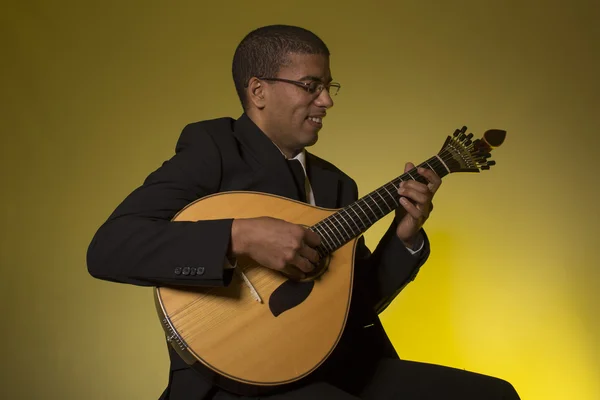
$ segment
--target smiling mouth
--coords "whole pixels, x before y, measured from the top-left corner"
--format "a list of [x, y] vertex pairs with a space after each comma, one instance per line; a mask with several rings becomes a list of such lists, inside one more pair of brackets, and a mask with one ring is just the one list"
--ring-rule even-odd
[[307, 118], [308, 120], [320, 125], [321, 123], [322, 125], [322, 118], [320, 117], [309, 117]]

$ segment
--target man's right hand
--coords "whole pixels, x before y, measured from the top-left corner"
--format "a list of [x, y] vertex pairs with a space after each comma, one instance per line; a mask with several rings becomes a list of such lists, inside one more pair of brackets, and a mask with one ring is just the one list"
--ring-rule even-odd
[[230, 251], [235, 256], [247, 256], [265, 267], [282, 272], [292, 278], [301, 279], [305, 277], [305, 273], [311, 272], [319, 261], [319, 255], [315, 249], [321, 242], [319, 235], [301, 226], [278, 219], [269, 217], [260, 217], [247, 219], [234, 219], [232, 226]]

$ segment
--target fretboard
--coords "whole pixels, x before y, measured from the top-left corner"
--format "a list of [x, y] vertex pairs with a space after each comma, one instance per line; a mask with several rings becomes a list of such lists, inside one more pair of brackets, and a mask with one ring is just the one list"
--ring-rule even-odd
[[417, 172], [417, 168], [421, 167], [433, 170], [441, 179], [451, 171], [444, 160], [446, 155], [442, 152], [417, 166], [413, 169], [394, 179], [349, 205], [339, 210], [310, 228], [321, 237], [321, 244], [317, 249], [322, 257], [326, 256], [366, 231], [375, 223], [400, 206], [398, 190], [401, 181], [413, 180], [427, 184], [427, 180]]

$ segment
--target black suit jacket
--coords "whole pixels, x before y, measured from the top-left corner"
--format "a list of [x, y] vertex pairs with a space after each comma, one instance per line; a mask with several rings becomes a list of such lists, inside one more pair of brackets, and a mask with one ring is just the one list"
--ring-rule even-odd
[[[272, 142], [244, 113], [239, 119], [222, 118], [189, 124], [184, 129], [177, 143], [175, 155], [147, 177], [143, 185], [132, 192], [114, 211], [96, 233], [88, 249], [88, 271], [94, 277], [105, 280], [143, 286], [194, 285], [218, 286], [230, 283], [232, 271], [223, 268], [230, 239], [232, 219], [190, 222], [172, 222], [174, 215], [192, 201], [217, 192], [237, 190], [247, 190], [270, 193], [294, 199], [298, 196], [294, 180], [282, 154]], [[397, 237], [392, 223], [373, 253], [368, 249], [361, 236], [356, 252], [353, 298], [346, 328], [338, 345], [327, 361], [313, 374], [298, 384], [316, 380], [325, 380], [349, 391], [357, 390], [367, 378], [375, 362], [382, 357], [397, 357], [377, 316], [416, 275], [429, 254], [429, 244], [424, 231], [425, 245], [418, 255], [411, 255]], [[358, 189], [354, 180], [330, 163], [307, 152], [307, 173], [314, 193], [316, 205], [328, 208], [341, 208], [358, 199]], [[172, 399], [195, 398], [201, 399], [213, 386], [210, 380], [191, 370], [169, 346], [171, 362], [169, 384], [162, 397]], [[196, 269], [196, 274], [183, 275], [179, 272], [185, 266]]]

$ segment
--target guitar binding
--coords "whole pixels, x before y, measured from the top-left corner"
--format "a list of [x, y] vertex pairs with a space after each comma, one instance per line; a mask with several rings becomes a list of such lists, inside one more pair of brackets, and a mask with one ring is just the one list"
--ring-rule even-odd
[[196, 360], [193, 355], [188, 351], [189, 347], [182, 337], [178, 334], [171, 321], [165, 313], [158, 300], [157, 291], [155, 291], [155, 302], [163, 328], [165, 332], [167, 343], [173, 347], [173, 348], [184, 361], [189, 365], [195, 364]]

